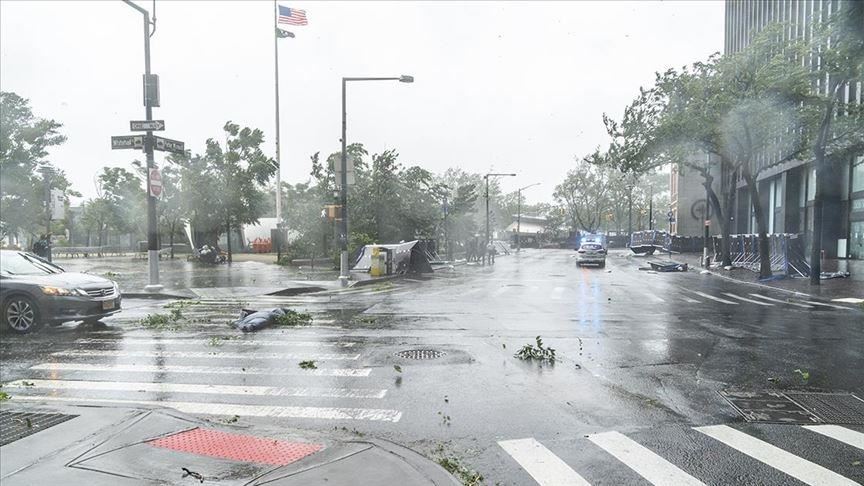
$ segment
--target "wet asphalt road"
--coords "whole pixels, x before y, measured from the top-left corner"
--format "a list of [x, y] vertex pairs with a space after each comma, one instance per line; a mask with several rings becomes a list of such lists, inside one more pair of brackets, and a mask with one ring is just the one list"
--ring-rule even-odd
[[[277, 423], [300, 430], [344, 428], [409, 445], [434, 458], [447, 456], [484, 475], [488, 484], [578, 484], [577, 477], [593, 484], [737, 484], [841, 484], [844, 477], [864, 484], [864, 450], [796, 425], [746, 424], [717, 392], [721, 390], [795, 389], [852, 392], [864, 398], [864, 311], [815, 304], [783, 293], [696, 273], [656, 274], [636, 270], [641, 261], [615, 252], [604, 269], [576, 267], [572, 251], [525, 250], [521, 255], [501, 257], [494, 267], [464, 266], [426, 278], [411, 278], [384, 285], [290, 297], [238, 297], [189, 302], [179, 310], [183, 317], [162, 330], [147, 329], [137, 321], [150, 313], [168, 313], [163, 302], [125, 300], [125, 311], [95, 328], [69, 324], [30, 336], [2, 336], [2, 380], [13, 401], [164, 405], [195, 415], [238, 418], [236, 424]], [[226, 326], [242, 307], [260, 308], [284, 305], [312, 313], [315, 324], [306, 328], [268, 330], [241, 336]], [[539, 335], [561, 358], [554, 366], [519, 361], [512, 354]], [[445, 354], [435, 359], [414, 360], [397, 357], [395, 352], [428, 348]], [[300, 360], [316, 360], [317, 370], [299, 369]], [[847, 425], [853, 441], [864, 426]], [[810, 373], [807, 381], [795, 369]], [[760, 439], [754, 446], [745, 437]]]

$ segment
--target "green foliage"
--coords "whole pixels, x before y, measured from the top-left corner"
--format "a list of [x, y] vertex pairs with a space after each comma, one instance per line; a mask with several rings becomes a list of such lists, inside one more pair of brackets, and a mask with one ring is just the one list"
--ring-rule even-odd
[[442, 457], [437, 460], [438, 464], [462, 482], [463, 486], [475, 486], [482, 485], [484, 480], [483, 476], [480, 473], [469, 468], [465, 465], [456, 457]]
[[312, 360], [307, 360], [299, 362], [299, 367], [302, 369], [317, 369], [316, 361]]
[[8, 394], [8, 393], [1, 391], [0, 392], [0, 402], [6, 401], [11, 399], [11, 395]]
[[276, 325], [281, 326], [293, 327], [302, 326], [307, 326], [312, 324], [313, 320], [312, 316], [307, 313], [301, 313], [287, 308], [284, 315], [277, 316], [275, 320]]
[[809, 380], [810, 376], [810, 375], [809, 371], [799, 369], [795, 369], [794, 372], [801, 376], [802, 380], [805, 381]]
[[157, 313], [148, 315], [139, 320], [139, 324], [146, 328], [156, 330], [174, 330], [178, 328], [177, 324], [183, 317], [180, 309], [171, 309], [170, 314], [165, 314]]
[[555, 364], [557, 358], [555, 349], [543, 346], [542, 340], [540, 336], [535, 337], [536, 345], [528, 344], [524, 345], [514, 356], [522, 360], [531, 361], [537, 361], [540, 363]]
[[0, 228], [0, 238], [17, 233], [36, 233], [44, 230], [45, 219], [44, 215], [45, 185], [40, 169], [46, 168], [55, 170], [49, 182], [51, 187], [65, 190], [70, 186], [63, 172], [53, 168], [46, 159], [50, 147], [62, 144], [67, 138], [58, 132], [62, 125], [54, 120], [38, 118], [32, 112], [28, 100], [14, 93], [0, 91], [0, 182], [0, 214], [4, 215]]

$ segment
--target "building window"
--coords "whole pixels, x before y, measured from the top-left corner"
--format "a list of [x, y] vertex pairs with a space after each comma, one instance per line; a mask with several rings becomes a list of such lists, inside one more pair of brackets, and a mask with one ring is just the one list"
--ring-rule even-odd
[[858, 156], [853, 166], [852, 175], [852, 192], [864, 191], [864, 156]]
[[808, 177], [807, 196], [807, 201], [812, 201], [815, 199], [816, 185], [816, 169], [814, 168], [810, 170]]
[[775, 182], [775, 195], [774, 208], [781, 208], [783, 205], [783, 186], [782, 179], [777, 179]]

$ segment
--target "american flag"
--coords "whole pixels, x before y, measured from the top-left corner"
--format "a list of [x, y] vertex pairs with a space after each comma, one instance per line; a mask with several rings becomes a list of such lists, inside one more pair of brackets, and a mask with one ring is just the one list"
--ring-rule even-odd
[[307, 19], [305, 10], [302, 10], [290, 8], [279, 5], [278, 8], [278, 23], [301, 26], [307, 25]]

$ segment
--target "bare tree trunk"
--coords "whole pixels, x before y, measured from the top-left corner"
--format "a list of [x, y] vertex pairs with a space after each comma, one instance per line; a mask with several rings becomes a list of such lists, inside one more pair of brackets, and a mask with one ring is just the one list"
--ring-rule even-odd
[[227, 244], [228, 257], [227, 260], [229, 264], [232, 263], [232, 251], [231, 234], [231, 230], [230, 217], [226, 221]]
[[170, 229], [169, 241], [170, 247], [170, 258], [173, 259], [175, 258], [174, 251], [174, 236], [176, 224], [176, 222], [175, 222], [170, 225], [169, 229]]
[[811, 266], [810, 285], [821, 285], [821, 263], [822, 241], [822, 217], [824, 190], [824, 151], [821, 155], [817, 155], [815, 160], [816, 170], [816, 185], [813, 206], [813, 232], [811, 243], [810, 268]]
[[746, 165], [742, 172], [751, 196], [751, 201], [757, 225], [758, 239], [758, 247], [760, 262], [759, 278], [766, 278], [772, 275], [771, 267], [769, 242], [767, 236], [767, 223], [765, 215], [765, 208], [762, 206], [757, 183]]

